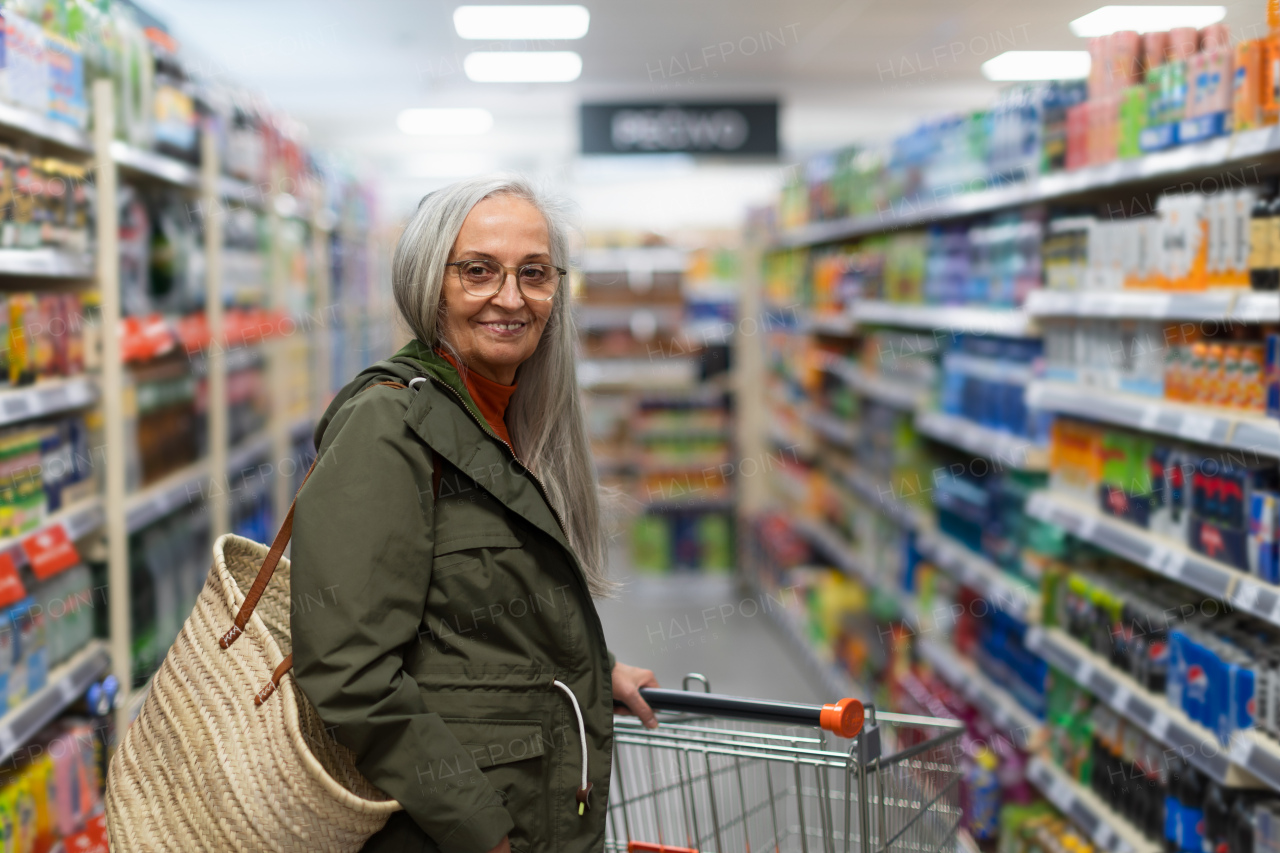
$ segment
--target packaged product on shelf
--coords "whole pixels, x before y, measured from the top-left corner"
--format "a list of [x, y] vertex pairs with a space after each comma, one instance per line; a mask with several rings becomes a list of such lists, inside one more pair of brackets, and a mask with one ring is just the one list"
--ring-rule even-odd
[[5, 82], [3, 91], [6, 99], [18, 106], [28, 109], [39, 115], [45, 115], [49, 102], [49, 88], [46, 67], [46, 36], [40, 25], [16, 14], [11, 9], [6, 9], [3, 17], [5, 42], [3, 78]]
[[80, 48], [66, 39], [54, 34], [46, 33], [44, 55], [47, 68], [49, 93], [48, 98], [48, 116], [82, 130], [86, 126], [88, 111], [85, 89], [84, 62]]

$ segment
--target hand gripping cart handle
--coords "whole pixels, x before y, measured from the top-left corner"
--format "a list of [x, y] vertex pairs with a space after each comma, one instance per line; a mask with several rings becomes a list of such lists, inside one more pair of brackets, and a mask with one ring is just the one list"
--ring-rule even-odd
[[753, 851], [808, 853], [935, 853], [954, 847], [960, 819], [958, 783], [961, 775], [958, 737], [963, 727], [956, 721], [881, 712], [852, 698], [820, 706], [686, 691], [643, 687], [641, 695], [653, 710], [667, 713], [658, 729], [647, 730], [633, 716], [615, 719], [615, 750], [606, 827], [605, 850], [632, 853], [749, 853]]

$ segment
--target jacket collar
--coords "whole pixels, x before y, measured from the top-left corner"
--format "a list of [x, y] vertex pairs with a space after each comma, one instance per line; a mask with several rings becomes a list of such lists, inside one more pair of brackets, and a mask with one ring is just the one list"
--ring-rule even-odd
[[[386, 362], [380, 363], [407, 382], [414, 376], [425, 376], [429, 379], [419, 390], [404, 417], [405, 424], [436, 452], [508, 508], [551, 536], [576, 558], [548, 502], [524, 466], [513, 458], [513, 452], [484, 425], [484, 420], [456, 370], [429, 348], [415, 340]], [[447, 490], [447, 479], [442, 482], [442, 494]], [[402, 376], [406, 368], [412, 372], [406, 377]]]

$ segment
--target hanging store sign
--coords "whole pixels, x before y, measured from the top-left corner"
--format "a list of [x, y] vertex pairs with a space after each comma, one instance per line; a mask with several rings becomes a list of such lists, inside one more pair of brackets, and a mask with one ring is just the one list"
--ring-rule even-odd
[[684, 103], [583, 104], [581, 108], [582, 154], [642, 154], [675, 152], [724, 156], [765, 156], [778, 154], [778, 101], [710, 103]]

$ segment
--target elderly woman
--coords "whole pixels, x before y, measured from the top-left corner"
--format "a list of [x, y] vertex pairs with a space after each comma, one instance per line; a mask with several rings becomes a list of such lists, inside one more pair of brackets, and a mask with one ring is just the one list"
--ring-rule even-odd
[[592, 598], [608, 592], [598, 499], [575, 374], [564, 224], [557, 210], [520, 179], [486, 178], [461, 182], [424, 197], [395, 249], [393, 283], [397, 305], [415, 339], [392, 358], [360, 373], [336, 396], [315, 432], [320, 461], [297, 498], [293, 545], [293, 593], [311, 606], [296, 608], [291, 620], [295, 679], [339, 741], [353, 750], [362, 774], [404, 807], [364, 846], [367, 851], [478, 853], [490, 851], [592, 851], [602, 849], [611, 762], [613, 702], [622, 703], [649, 725], [657, 725], [637, 689], [656, 684], [652, 672], [613, 662]]

